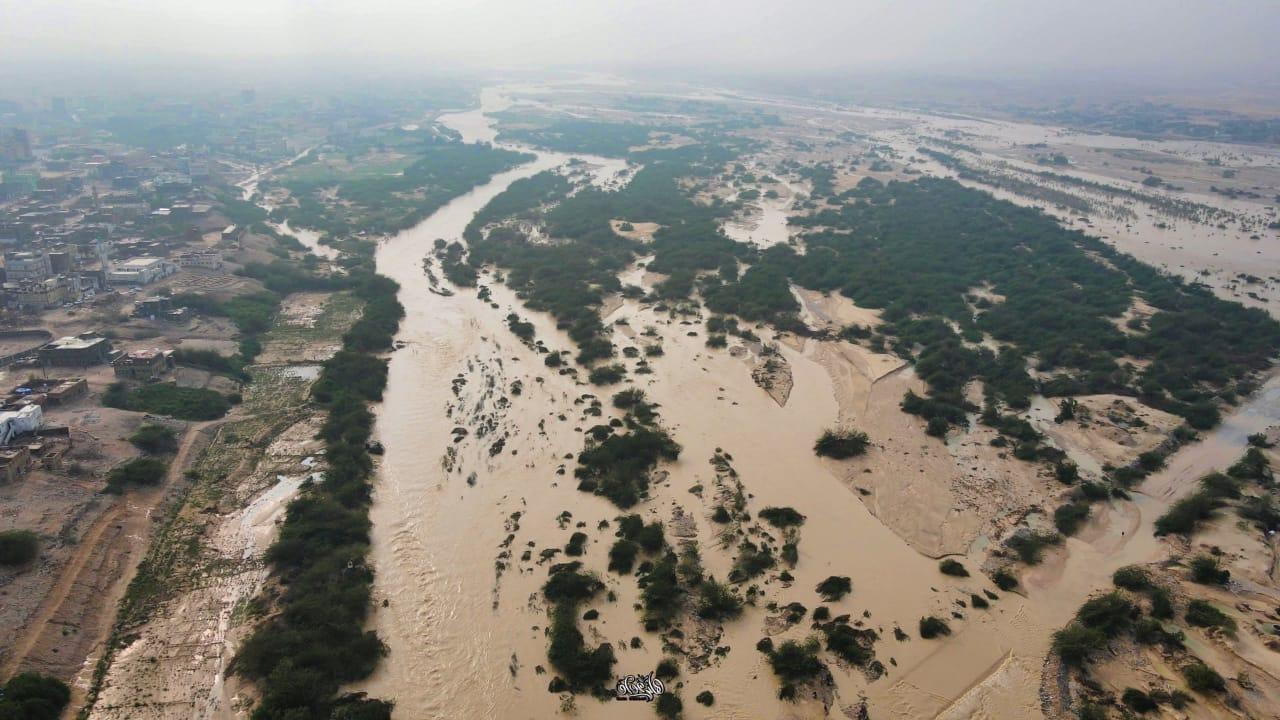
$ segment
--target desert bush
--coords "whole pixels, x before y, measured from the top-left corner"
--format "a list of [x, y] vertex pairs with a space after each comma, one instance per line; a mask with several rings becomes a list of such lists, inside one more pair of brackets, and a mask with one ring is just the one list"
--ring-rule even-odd
[[919, 633], [921, 638], [926, 639], [930, 639], [941, 636], [949, 635], [951, 631], [949, 626], [943, 619], [932, 616], [921, 617], [919, 624]]
[[841, 599], [852, 591], [851, 578], [844, 576], [830, 576], [817, 585], [815, 589], [818, 594], [827, 602], [835, 602]]
[[868, 436], [860, 431], [841, 429], [829, 429], [822, 434], [815, 444], [814, 450], [817, 455], [839, 459], [845, 459], [864, 454], [869, 444]]
[[36, 534], [27, 530], [7, 530], [0, 532], [0, 565], [13, 567], [26, 564], [37, 557], [39, 549], [39, 540]]

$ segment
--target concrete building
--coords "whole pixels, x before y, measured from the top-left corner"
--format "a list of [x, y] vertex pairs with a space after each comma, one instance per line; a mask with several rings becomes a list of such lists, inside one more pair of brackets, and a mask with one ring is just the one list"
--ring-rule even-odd
[[173, 274], [177, 271], [177, 266], [165, 259], [151, 256], [143, 256], [131, 259], [116, 265], [109, 275], [109, 279], [112, 284], [145, 285]]
[[222, 254], [216, 251], [206, 250], [181, 253], [176, 257], [177, 265], [181, 268], [196, 267], [208, 269], [221, 269], [223, 265], [223, 259]]
[[159, 378], [175, 366], [171, 351], [163, 351], [159, 349], [128, 352], [111, 363], [116, 377], [124, 379], [144, 381]]
[[5, 253], [5, 277], [7, 282], [20, 283], [31, 281], [41, 281], [49, 277], [53, 273], [49, 257], [42, 251], [17, 251]]
[[110, 340], [93, 332], [62, 338], [49, 343], [41, 348], [38, 353], [41, 363], [50, 366], [73, 367], [85, 367], [110, 362], [112, 348]]
[[29, 433], [36, 433], [43, 425], [43, 412], [39, 405], [30, 405], [17, 410], [0, 412], [0, 446], [9, 446], [16, 437]]
[[135, 305], [133, 316], [138, 318], [153, 319], [159, 317], [172, 310], [172, 302], [169, 297], [159, 296], [154, 297], [149, 297], [138, 301]]
[[23, 444], [10, 448], [0, 449], [0, 482], [11, 483], [19, 479], [27, 473], [32, 464], [32, 458], [29, 448]]
[[8, 307], [21, 310], [40, 310], [56, 307], [64, 303], [79, 300], [82, 292], [80, 275], [59, 275], [39, 281], [30, 281], [19, 283], [6, 282], [4, 286], [5, 294], [5, 302]]
[[229, 225], [221, 231], [221, 240], [229, 242], [234, 242], [239, 240], [245, 231], [236, 225]]

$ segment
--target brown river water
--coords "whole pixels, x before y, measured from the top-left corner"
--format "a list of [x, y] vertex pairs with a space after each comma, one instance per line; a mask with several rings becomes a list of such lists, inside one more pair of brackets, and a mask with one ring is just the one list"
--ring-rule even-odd
[[[582, 448], [582, 430], [601, 421], [583, 417], [575, 399], [584, 393], [611, 394], [545, 368], [540, 353], [520, 343], [504, 325], [512, 309], [536, 326], [537, 337], [555, 350], [573, 347], [547, 316], [524, 309], [514, 294], [485, 274], [496, 309], [470, 289], [434, 293], [422, 267], [435, 239], [457, 240], [475, 212], [515, 180], [564, 164], [570, 156], [521, 148], [538, 156], [446, 205], [423, 223], [380, 243], [377, 270], [399, 282], [406, 313], [391, 360], [386, 398], [377, 410], [379, 438], [385, 446], [372, 508], [375, 609], [371, 624], [391, 650], [369, 681], [351, 689], [396, 701], [398, 718], [543, 718], [562, 711], [560, 697], [547, 692], [545, 610], [539, 591], [547, 566], [516, 560], [523, 551], [562, 546], [579, 521], [592, 540], [583, 559], [588, 568], [603, 569], [612, 531], [596, 531], [596, 524], [619, 514], [607, 501], [575, 490], [570, 456]], [[705, 505], [687, 489], [715, 478], [708, 460], [719, 448], [730, 454], [755, 508], [788, 504], [806, 515], [792, 587], [766, 586], [767, 599], [817, 605], [812, 586], [829, 575], [849, 575], [855, 591], [832, 612], [869, 613], [869, 625], [882, 630], [877, 655], [890, 666], [888, 676], [869, 685], [858, 672], [833, 668], [838, 696], [832, 715], [866, 697], [874, 717], [1038, 717], [1041, 668], [1051, 633], [1119, 566], [1161, 558], [1161, 543], [1150, 534], [1152, 519], [1202, 473], [1238, 458], [1245, 437], [1280, 418], [1280, 384], [1273, 382], [1202, 442], [1177, 454], [1135, 500], [1106, 511], [1062, 551], [1023, 575], [1027, 595], [1005, 594], [989, 613], [970, 613], [944, 642], [892, 640], [895, 623], [912, 632], [922, 614], [948, 614], [954, 598], [990, 586], [979, 577], [958, 580], [938, 574], [936, 560], [920, 553], [871, 514], [857, 492], [811, 452], [813, 439], [847, 410], [819, 346], [782, 347], [796, 383], [787, 404], [781, 407], [753, 383], [747, 363], [730, 353], [710, 350], [664, 316], [626, 300], [606, 320], [630, 322], [614, 334], [620, 344], [649, 324], [659, 329], [666, 353], [653, 361], [654, 374], [631, 379], [661, 406], [662, 418], [685, 450], [640, 512], [667, 521], [676, 507], [693, 516], [707, 571], [722, 579], [730, 567], [728, 554], [709, 551], [716, 543]], [[771, 672], [755, 648], [767, 612], [758, 606], [727, 625], [719, 644], [732, 649], [718, 664], [680, 679], [687, 717], [807, 717], [820, 715], [821, 706], [779, 702]], [[645, 647], [619, 649], [617, 673], [648, 673], [660, 657], [660, 640], [640, 627], [633, 579], [606, 578], [617, 603], [595, 602], [601, 619], [585, 630], [588, 643], [644, 637]], [[493, 141], [494, 132], [483, 112], [501, 109], [505, 100], [492, 90], [484, 92], [482, 110], [441, 117], [468, 141]], [[649, 705], [578, 698], [572, 711], [583, 717], [654, 717]], [[900, 399], [909, 369], [881, 388], [865, 382], [866, 409], [880, 391]], [[590, 158], [601, 180], [622, 170], [622, 161]], [[691, 700], [702, 689], [714, 690], [716, 705], [705, 709]], [[977, 548], [964, 562], [977, 568], [984, 552]], [[858, 419], [875, 437], [875, 416]], [[501, 569], [495, 564], [506, 547], [512, 555]], [[802, 637], [807, 623], [786, 636]], [[455, 443], [456, 427], [469, 431]], [[573, 520], [556, 522], [565, 510]]]

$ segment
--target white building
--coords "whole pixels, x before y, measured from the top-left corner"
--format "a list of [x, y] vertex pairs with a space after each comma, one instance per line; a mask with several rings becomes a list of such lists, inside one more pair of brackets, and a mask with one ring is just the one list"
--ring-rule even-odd
[[112, 284], [145, 285], [173, 274], [177, 271], [177, 265], [165, 259], [154, 257], [137, 257], [116, 265], [109, 275], [109, 279]]
[[15, 437], [24, 433], [34, 432], [43, 426], [43, 415], [41, 407], [33, 404], [25, 406], [19, 410], [0, 412], [0, 445], [9, 445]]

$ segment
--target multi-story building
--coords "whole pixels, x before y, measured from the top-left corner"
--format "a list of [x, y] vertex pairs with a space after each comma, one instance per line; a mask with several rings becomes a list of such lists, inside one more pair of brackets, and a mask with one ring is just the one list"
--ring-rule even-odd
[[177, 271], [177, 266], [166, 259], [148, 256], [143, 256], [130, 259], [115, 266], [110, 273], [109, 280], [113, 284], [145, 285], [173, 274]]
[[208, 250], [203, 251], [195, 251], [182, 253], [176, 256], [177, 265], [182, 268], [195, 267], [210, 269], [220, 269], [223, 265], [223, 259], [222, 254], [216, 251]]
[[110, 340], [95, 333], [90, 332], [66, 337], [51, 342], [39, 349], [39, 358], [42, 363], [50, 366], [81, 367], [103, 364], [110, 361], [112, 349]]
[[73, 274], [49, 277], [39, 281], [27, 281], [19, 283], [6, 282], [4, 286], [6, 306], [22, 310], [41, 310], [54, 307], [64, 303], [80, 299], [82, 289], [80, 275]]
[[8, 283], [40, 282], [46, 279], [53, 273], [49, 257], [42, 251], [18, 251], [5, 253], [5, 278]]

